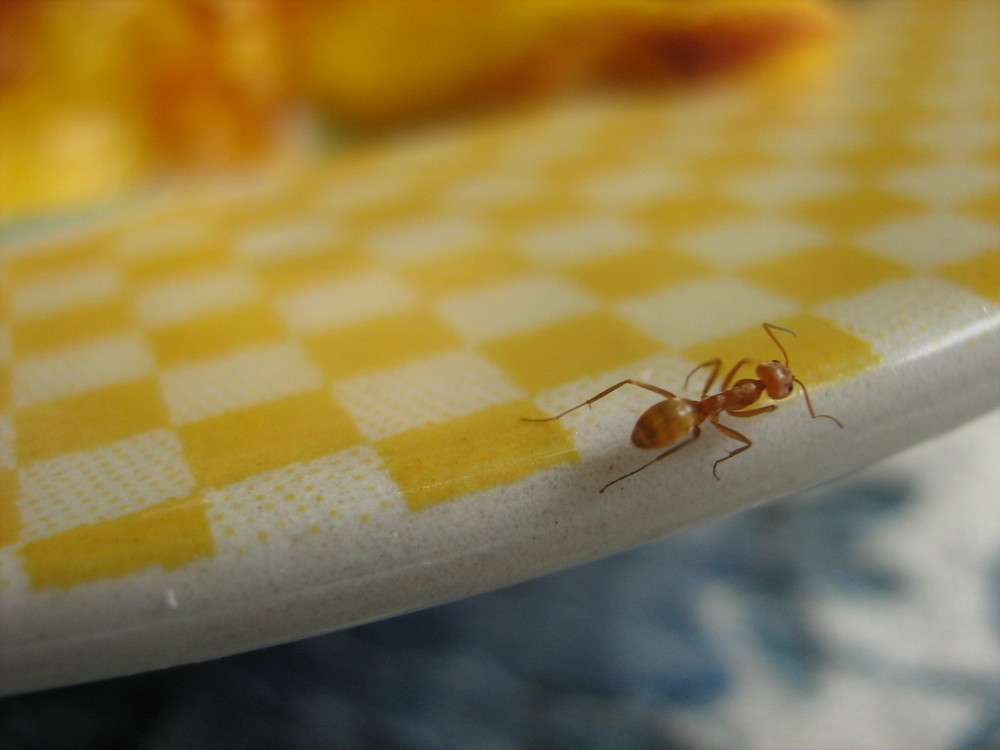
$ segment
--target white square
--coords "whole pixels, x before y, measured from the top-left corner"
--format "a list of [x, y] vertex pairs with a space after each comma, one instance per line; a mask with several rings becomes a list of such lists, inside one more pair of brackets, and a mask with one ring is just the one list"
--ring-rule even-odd
[[907, 141], [938, 154], [959, 155], [963, 160], [1000, 143], [1000, 123], [987, 117], [977, 118], [969, 113], [968, 118], [960, 121], [942, 120], [916, 123], [907, 130]]
[[15, 430], [9, 415], [5, 414], [0, 414], [0, 469], [11, 469], [15, 468], [17, 464], [14, 451]]
[[501, 168], [538, 174], [542, 174], [554, 164], [563, 161], [574, 161], [593, 148], [593, 134], [572, 128], [554, 128], [533, 131], [521, 131], [517, 137], [508, 140], [509, 144], [498, 150], [498, 161]]
[[412, 289], [394, 276], [382, 273], [366, 273], [347, 276], [340, 276], [296, 290], [278, 298], [278, 307], [284, 319], [291, 329], [298, 333], [311, 333], [322, 330], [343, 327], [402, 310], [416, 303], [416, 295]]
[[46, 536], [76, 526], [114, 518], [174, 498], [185, 498], [194, 489], [195, 481], [184, 457], [182, 444], [175, 434], [167, 430], [154, 430], [87, 451], [76, 451], [38, 462], [17, 472], [22, 494], [20, 505], [25, 539]]
[[[958, 85], [926, 92], [920, 97], [921, 103], [931, 107], [953, 111], [966, 111], [972, 116], [982, 115], [989, 116], [991, 110], [995, 111], [997, 99], [995, 92], [995, 81], [991, 79], [985, 79], [979, 84]], [[988, 71], [984, 75], [991, 75]]]
[[865, 134], [863, 130], [849, 128], [842, 120], [829, 123], [808, 122], [781, 129], [770, 129], [763, 135], [762, 140], [769, 152], [785, 159], [790, 159], [795, 163], [801, 163], [811, 160], [826, 158], [848, 151], [860, 148], [865, 142]]
[[615, 216], [596, 216], [586, 213], [574, 218], [554, 220], [537, 225], [521, 234], [519, 249], [537, 262], [564, 265], [577, 264], [623, 254], [637, 249], [648, 242], [648, 233], [634, 223]]
[[160, 377], [163, 396], [175, 424], [185, 424], [228, 411], [262, 404], [290, 395], [318, 388], [323, 380], [320, 370], [299, 346], [290, 343], [244, 349], [231, 354], [166, 370]]
[[87, 269], [53, 275], [31, 282], [22, 283], [15, 286], [10, 297], [10, 311], [13, 319], [35, 318], [54, 314], [77, 307], [110, 299], [121, 293], [121, 279], [118, 270], [108, 267], [95, 267]]
[[725, 181], [725, 189], [729, 194], [751, 205], [766, 209], [778, 209], [824, 198], [829, 198], [843, 193], [852, 188], [852, 181], [835, 169], [827, 167], [798, 165], [781, 168], [772, 168], [753, 173], [739, 174]]
[[582, 197], [595, 207], [605, 207], [628, 208], [638, 205], [661, 202], [673, 198], [692, 188], [690, 180], [670, 171], [662, 164], [658, 164], [654, 167], [640, 165], [610, 173], [600, 174], [583, 181], [578, 188]]
[[157, 327], [180, 324], [205, 315], [235, 308], [247, 304], [259, 294], [257, 283], [251, 276], [226, 271], [201, 274], [143, 286], [135, 294], [135, 304], [139, 320], [149, 327]]
[[709, 130], [687, 129], [678, 129], [671, 132], [666, 130], [658, 137], [649, 137], [637, 155], [638, 157], [655, 158], [659, 161], [668, 163], [675, 168], [690, 169], [690, 161], [717, 153], [721, 136]]
[[189, 192], [192, 205], [198, 207], [214, 204], [220, 208], [232, 210], [234, 214], [244, 215], [258, 208], [269, 210], [275, 205], [288, 198], [299, 186], [301, 179], [301, 169], [290, 162], [282, 164], [273, 164], [271, 168], [239, 173], [218, 174], [200, 182]]
[[472, 210], [488, 208], [513, 202], [520, 202], [544, 195], [546, 187], [540, 179], [528, 176], [518, 171], [509, 171], [479, 175], [454, 183], [444, 190], [440, 200], [451, 210]]
[[317, 220], [305, 221], [298, 220], [255, 226], [242, 231], [236, 241], [236, 249], [242, 257], [254, 262], [263, 262], [290, 257], [308, 255], [331, 250], [342, 238], [342, 232], [334, 222]]
[[320, 190], [314, 205], [321, 211], [334, 212], [339, 215], [360, 209], [384, 204], [401, 197], [410, 189], [409, 181], [401, 179], [399, 175], [385, 174], [366, 174], [360, 176], [354, 175], [349, 176], [339, 175], [332, 176]]
[[383, 228], [372, 232], [369, 238], [369, 248], [383, 259], [392, 263], [405, 263], [419, 261], [458, 250], [481, 249], [489, 245], [490, 233], [484, 224], [466, 217], [439, 216]]
[[473, 413], [493, 405], [523, 398], [525, 394], [498, 368], [486, 359], [470, 351], [455, 351], [374, 373], [342, 380], [334, 385], [334, 395], [338, 403], [350, 413], [360, 431], [370, 440], [377, 440], [411, 429]]
[[1000, 228], [994, 223], [988, 223], [972, 218], [946, 212], [931, 214], [922, 214], [913, 218], [887, 222], [863, 235], [859, 241], [861, 247], [879, 255], [918, 269], [931, 269], [944, 264], [962, 261], [1000, 243]]
[[12, 369], [12, 401], [19, 407], [76, 395], [101, 388], [138, 380], [155, 372], [155, 359], [146, 342], [138, 336], [124, 335], [96, 339], [16, 361]]
[[390, 140], [379, 148], [378, 158], [369, 160], [366, 165], [372, 173], [390, 175], [398, 179], [419, 178], [419, 170], [433, 169], [441, 165], [460, 164], [471, 156], [469, 139], [457, 137], [458, 133], [454, 127], [410, 131]]
[[[885, 179], [885, 184], [895, 193], [920, 199], [930, 206], [945, 210], [956, 204], [981, 198], [985, 199], [1000, 186], [1000, 170], [972, 160], [954, 160], [893, 171]], [[1000, 199], [996, 203], [997, 214], [1000, 214]]]
[[667, 126], [672, 134], [711, 132], [716, 139], [716, 150], [723, 144], [733, 140], [734, 134], [739, 135], [746, 132], [748, 128], [747, 118], [753, 114], [759, 114], [759, 105], [751, 96], [750, 91], [728, 87], [712, 90], [706, 88], [697, 95], [680, 102], [673, 102], [673, 109], [667, 113]]
[[913, 353], [927, 347], [939, 347], [957, 335], [967, 335], [978, 327], [978, 323], [990, 323], [1000, 312], [996, 305], [962, 287], [941, 279], [925, 276], [918, 276], [884, 283], [853, 296], [837, 298], [817, 306], [816, 313], [830, 319], [839, 326], [869, 343], [883, 354]]
[[597, 309], [597, 301], [573, 285], [559, 280], [541, 277], [529, 277], [477, 290], [453, 294], [440, 299], [437, 308], [442, 317], [468, 341], [477, 343], [505, 336], [542, 328], [552, 323]]
[[678, 249], [713, 264], [721, 270], [726, 271], [780, 258], [802, 250], [817, 247], [829, 239], [824, 233], [812, 226], [775, 217], [762, 217], [728, 222], [715, 222], [710, 226], [682, 234], [676, 239]]
[[774, 295], [755, 286], [733, 279], [720, 278], [681, 285], [622, 302], [617, 309], [621, 316], [655, 338], [669, 345], [683, 348], [709, 339], [734, 333], [749, 326], [797, 312], [798, 305], [782, 297]]
[[210, 507], [208, 515], [221, 555], [229, 551], [240, 553], [264, 543], [294, 544], [339, 527], [346, 527], [347, 533], [355, 534], [361, 524], [378, 525], [378, 517], [387, 514], [408, 513], [402, 493], [385, 468], [381, 456], [370, 446], [355, 447], [307, 462], [297, 462], [206, 493], [205, 498]]

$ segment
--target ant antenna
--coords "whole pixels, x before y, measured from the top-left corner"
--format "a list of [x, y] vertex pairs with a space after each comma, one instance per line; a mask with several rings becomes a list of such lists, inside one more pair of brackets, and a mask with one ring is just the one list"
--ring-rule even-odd
[[[817, 414], [814, 409], [807, 389], [803, 382], [797, 378], [793, 378], [793, 382], [799, 385], [803, 393], [808, 410], [812, 418], [826, 418], [832, 420], [842, 429], [844, 425], [836, 417], [826, 414]], [[794, 336], [798, 335], [793, 330], [765, 322], [763, 325], [768, 334], [781, 351], [785, 358], [785, 365], [789, 367], [789, 359], [786, 351], [782, 345], [774, 335], [772, 331], [777, 330], [784, 331]]]
[[763, 326], [768, 334], [782, 353], [784, 357], [784, 363], [786, 366], [790, 366], [789, 358], [785, 349], [778, 339], [774, 335], [773, 330], [778, 330], [797, 336], [794, 330], [764, 322]]
[[804, 395], [808, 410], [812, 418], [825, 418], [830, 419], [836, 423], [841, 428], [843, 428], [843, 424], [837, 418], [827, 414], [816, 414], [812, 405], [812, 403], [805, 385], [798, 378], [794, 378], [794, 382], [798, 384], [802, 390]]

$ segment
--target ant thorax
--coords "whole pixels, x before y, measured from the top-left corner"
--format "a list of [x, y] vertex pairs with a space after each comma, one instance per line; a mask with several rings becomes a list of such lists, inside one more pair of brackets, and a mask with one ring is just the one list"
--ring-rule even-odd
[[741, 379], [729, 388], [717, 394], [704, 398], [699, 405], [701, 412], [706, 416], [716, 415], [731, 410], [744, 408], [751, 405], [759, 399], [764, 390], [764, 385], [760, 380]]

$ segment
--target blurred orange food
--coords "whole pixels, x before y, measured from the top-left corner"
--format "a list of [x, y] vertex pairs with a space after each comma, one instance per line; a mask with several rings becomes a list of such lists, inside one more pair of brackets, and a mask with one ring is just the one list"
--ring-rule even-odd
[[836, 26], [834, 12], [818, 0], [0, 0], [0, 219], [70, 206], [119, 192], [162, 171], [219, 169], [279, 155], [296, 144], [300, 115], [311, 112], [352, 133], [398, 128], [415, 122], [598, 86], [696, 81], [824, 43]]

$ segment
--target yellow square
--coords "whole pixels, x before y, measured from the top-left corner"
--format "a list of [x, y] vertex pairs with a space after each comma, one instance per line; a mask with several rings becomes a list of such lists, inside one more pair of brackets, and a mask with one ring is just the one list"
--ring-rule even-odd
[[329, 277], [357, 271], [366, 267], [369, 261], [361, 251], [342, 249], [331, 249], [326, 251], [293, 256], [277, 260], [269, 260], [261, 263], [256, 269], [258, 276], [272, 288], [280, 291], [309, 283], [315, 279]]
[[388, 226], [396, 226], [426, 220], [427, 216], [433, 215], [436, 209], [433, 191], [425, 186], [423, 190], [408, 190], [404, 195], [388, 197], [369, 203], [347, 207], [338, 217], [343, 223], [345, 232], [349, 236], [370, 238], [374, 234]]
[[566, 272], [568, 276], [590, 290], [605, 297], [616, 298], [637, 295], [655, 291], [666, 286], [682, 282], [711, 271], [709, 266], [684, 254], [661, 248], [652, 248], [628, 254], [602, 259], [571, 268]]
[[10, 368], [0, 364], [0, 410], [6, 411], [9, 408], [11, 400], [11, 375]]
[[564, 191], [555, 188], [539, 196], [533, 195], [514, 201], [503, 201], [495, 205], [480, 207], [476, 213], [483, 216], [487, 223], [516, 233], [542, 225], [557, 224], [567, 221], [587, 218], [589, 214], [586, 204], [580, 199]]
[[[775, 330], [775, 335], [788, 352], [790, 364], [795, 375], [809, 387], [821, 383], [845, 379], [863, 370], [873, 368], [881, 359], [868, 343], [844, 331], [822, 318], [807, 313], [765, 322], [795, 330], [797, 336]], [[718, 390], [722, 378], [737, 361], [748, 356], [755, 361], [739, 372], [736, 379], [755, 377], [753, 365], [758, 361], [783, 360], [782, 354], [759, 324], [742, 330], [736, 334], [711, 340], [685, 349], [683, 355], [699, 363], [718, 357], [722, 359], [723, 368], [713, 389]], [[701, 387], [704, 382], [700, 374], [692, 381], [692, 389]]]
[[88, 267], [103, 260], [107, 254], [108, 242], [105, 236], [92, 236], [67, 244], [48, 247], [43, 251], [5, 258], [5, 265], [8, 281], [15, 284], [42, 279], [49, 274], [63, 274], [80, 267]]
[[602, 313], [575, 318], [531, 332], [489, 342], [481, 346], [481, 350], [490, 360], [499, 365], [520, 385], [530, 392], [536, 392], [580, 378], [607, 371], [663, 351], [662, 346], [619, 319]]
[[154, 379], [147, 379], [90, 392], [77, 396], [31, 406], [15, 411], [13, 415], [16, 435], [15, 445], [19, 462], [24, 465], [72, 451], [85, 450], [139, 433], [169, 425], [169, 418], [160, 395], [160, 389]]
[[965, 286], [977, 293], [994, 301], [1000, 303], [1000, 250], [994, 250], [976, 256], [968, 260], [938, 269], [937, 275]]
[[305, 342], [313, 360], [333, 377], [342, 377], [401, 363], [460, 345], [457, 336], [431, 312], [423, 309], [414, 309], [395, 315], [379, 318], [346, 328], [324, 332], [307, 338]]
[[198, 483], [205, 487], [219, 487], [244, 478], [298, 461], [310, 460], [363, 442], [352, 421], [324, 392], [315, 391], [248, 408], [231, 411], [186, 425], [178, 429], [184, 447], [185, 455]]
[[893, 279], [903, 278], [910, 275], [910, 270], [901, 264], [848, 247], [807, 251], [745, 269], [740, 275], [764, 287], [805, 304], [816, 304], [829, 298], [856, 293], [874, 285]]
[[[1000, 190], [984, 191], [984, 192], [961, 202], [957, 207], [957, 213], [970, 216], [976, 217], [986, 222], [995, 222], [1000, 211]], [[984, 155], [982, 162], [1000, 166], [1000, 147], [998, 147], [992, 157]]]
[[853, 235], [867, 230], [879, 224], [908, 216], [922, 215], [926, 212], [922, 203], [915, 199], [907, 198], [874, 188], [859, 188], [854, 191], [803, 203], [800, 207], [790, 209], [790, 213], [835, 236]]
[[216, 548], [207, 514], [207, 505], [199, 495], [186, 499], [175, 499], [109, 520], [79, 526], [29, 542], [20, 550], [32, 587], [37, 590], [52, 586], [67, 589], [86, 582], [107, 578], [118, 578], [154, 565], [175, 569], [201, 558], [215, 556]]
[[227, 267], [230, 262], [229, 250], [221, 243], [208, 243], [201, 241], [191, 246], [165, 254], [155, 253], [148, 256], [141, 255], [129, 259], [124, 266], [125, 277], [133, 284], [137, 285], [150, 283], [154, 284], [173, 277], [191, 275]]
[[894, 108], [883, 107], [878, 114], [872, 113], [868, 126], [870, 135], [865, 144], [849, 150], [836, 151], [826, 156], [826, 162], [837, 171], [842, 170], [854, 175], [856, 179], [868, 178], [877, 180], [894, 171], [909, 168], [916, 164], [925, 163], [937, 156], [931, 148], [908, 144], [908, 139], [900, 137], [900, 123], [924, 118], [924, 113], [903, 114]]
[[436, 295], [502, 281], [527, 271], [528, 264], [519, 256], [503, 251], [493, 250], [446, 256], [412, 266], [403, 271], [404, 278], [414, 286], [431, 295]]
[[737, 220], [741, 218], [750, 218], [752, 214], [746, 205], [734, 199], [719, 195], [719, 191], [695, 190], [687, 194], [677, 196], [668, 201], [646, 204], [628, 211], [640, 224], [661, 235], [661, 241], [677, 236], [681, 233], [694, 229], [713, 225], [717, 223]]
[[147, 337], [160, 365], [166, 367], [189, 361], [217, 356], [236, 349], [281, 338], [286, 334], [285, 329], [269, 307], [257, 305], [209, 315], [186, 322], [149, 331]]
[[715, 183], [738, 174], [764, 172], [778, 168], [785, 157], [756, 147], [754, 134], [735, 129], [726, 137], [720, 138], [717, 146], [685, 159], [687, 169], [701, 179]]
[[409, 506], [415, 512], [457, 496], [511, 483], [545, 468], [580, 461], [568, 431], [559, 422], [529, 423], [522, 419], [546, 417], [532, 402], [525, 400], [506, 403], [441, 423], [400, 433], [375, 444], [393, 478], [399, 483]]
[[15, 471], [10, 469], [0, 469], [0, 548], [16, 542], [19, 537], [21, 526], [20, 513], [17, 504], [17, 493], [18, 485]]
[[260, 189], [252, 188], [247, 192], [235, 181], [229, 185], [219, 185], [219, 190], [209, 189], [205, 203], [212, 206], [220, 228], [224, 232], [239, 233], [256, 227], [290, 224], [303, 216], [304, 209], [315, 196], [309, 185], [313, 178], [308, 170], [296, 170], [294, 174], [290, 171], [277, 178], [271, 185], [257, 184]]
[[19, 356], [79, 343], [89, 338], [101, 336], [128, 329], [134, 320], [131, 306], [124, 299], [118, 298], [84, 306], [74, 307], [69, 310], [40, 318], [19, 320], [12, 323], [13, 350]]

